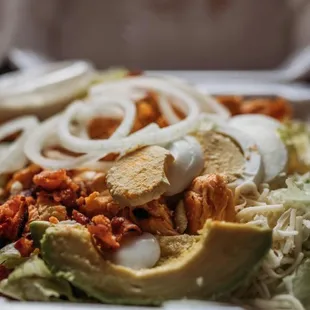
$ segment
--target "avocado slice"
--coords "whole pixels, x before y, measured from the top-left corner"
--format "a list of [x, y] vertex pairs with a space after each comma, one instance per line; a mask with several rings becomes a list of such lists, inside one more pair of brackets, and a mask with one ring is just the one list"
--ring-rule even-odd
[[41, 249], [43, 258], [51, 270], [56, 276], [64, 278], [89, 295], [103, 302], [141, 305], [146, 304], [159, 304], [166, 300], [186, 298], [193, 299], [205, 299], [217, 294], [226, 292], [236, 287], [253, 269], [265, 255], [270, 248], [272, 240], [272, 231], [248, 225], [222, 222], [207, 221], [202, 231], [198, 242], [193, 242], [190, 248], [184, 247], [184, 251], [177, 256], [173, 255], [156, 267], [149, 269], [136, 270], [113, 264], [103, 258], [102, 254], [98, 252], [92, 241], [92, 237], [83, 226], [75, 226], [57, 225], [47, 229], [41, 241]]
[[[50, 222], [46, 221], [37, 220], [30, 223], [29, 227], [30, 229], [30, 233], [35, 246], [35, 247], [40, 248], [41, 245], [40, 242], [48, 227], [55, 226], [55, 225]], [[72, 226], [81, 225], [74, 221], [66, 220], [67, 221], [62, 221], [57, 224], [58, 225], [64, 225], [68, 226], [68, 225]]]
[[31, 236], [33, 240], [35, 247], [39, 248], [40, 246], [40, 242], [47, 228], [51, 227], [53, 225], [49, 222], [45, 221], [32, 221], [29, 226], [30, 230]]

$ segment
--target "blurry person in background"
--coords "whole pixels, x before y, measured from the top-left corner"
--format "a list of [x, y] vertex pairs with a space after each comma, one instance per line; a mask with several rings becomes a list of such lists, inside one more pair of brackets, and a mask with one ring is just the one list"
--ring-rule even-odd
[[[152, 69], [265, 69], [277, 67], [296, 49], [308, 44], [310, 36], [310, 1], [300, 0], [136, 0], [42, 0], [22, 0], [18, 15], [18, 26], [10, 46], [33, 51], [54, 60], [78, 58], [91, 59], [99, 69], [111, 66], [126, 66], [131, 68]], [[0, 0], [2, 2], [10, 2], [15, 0]]]

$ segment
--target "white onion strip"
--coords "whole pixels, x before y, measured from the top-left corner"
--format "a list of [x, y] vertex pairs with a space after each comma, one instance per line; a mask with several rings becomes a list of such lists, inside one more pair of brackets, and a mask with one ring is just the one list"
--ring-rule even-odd
[[231, 115], [228, 109], [221, 104], [214, 98], [210, 96], [205, 93], [203, 93], [198, 90], [193, 86], [188, 83], [188, 81], [178, 78], [174, 76], [164, 75], [159, 75], [153, 76], [149, 75], [149, 77], [155, 78], [159, 80], [164, 80], [172, 85], [179, 88], [186, 92], [191, 96], [198, 102], [201, 112], [209, 114], [210, 113], [214, 114], [222, 118], [227, 120]]
[[[50, 169], [59, 169], [61, 168], [72, 169], [83, 166], [87, 163], [97, 161], [110, 153], [104, 152], [88, 153], [77, 157], [66, 155], [64, 155], [62, 159], [57, 159], [47, 158], [42, 155], [42, 151], [48, 144], [51, 145], [56, 143], [54, 142], [59, 142], [59, 137], [54, 134], [52, 134], [59, 124], [61, 119], [61, 115], [57, 115], [42, 123], [38, 131], [32, 135], [25, 145], [25, 151], [28, 157], [34, 162], [43, 167]], [[128, 135], [135, 119], [136, 113], [136, 106], [130, 101], [118, 100], [114, 105], [119, 106], [125, 110], [125, 115], [120, 125], [109, 139], [116, 139]], [[109, 108], [103, 104], [94, 101], [92, 104], [88, 104], [77, 102], [72, 105], [78, 109], [78, 120], [81, 122], [86, 123], [89, 118], [96, 113], [100, 114], [101, 111], [105, 111]], [[111, 167], [111, 162], [102, 162], [95, 166], [101, 170], [105, 170]]]
[[121, 88], [124, 84], [127, 88], [127, 83], [130, 83], [131, 87], [143, 87], [177, 98], [187, 104], [189, 112], [186, 119], [174, 125], [161, 129], [157, 132], [152, 132], [147, 135], [131, 136], [116, 140], [112, 139], [88, 140], [73, 136], [70, 132], [69, 125], [75, 117], [80, 107], [76, 104], [69, 106], [61, 117], [58, 129], [58, 133], [62, 146], [72, 151], [85, 153], [88, 152], [105, 151], [109, 153], [114, 152], [121, 152], [136, 145], [148, 145], [169, 143], [174, 140], [181, 138], [196, 127], [199, 115], [199, 110], [196, 101], [186, 93], [176, 88], [172, 88], [162, 81], [154, 79], [150, 80], [145, 78], [136, 78], [133, 79], [102, 84], [101, 87], [101, 96], [104, 96], [104, 89], [109, 90], [110, 87]]
[[0, 162], [0, 174], [8, 173], [12, 173], [24, 167], [28, 161], [24, 153], [24, 144], [27, 139], [29, 135], [38, 125], [38, 119], [34, 116], [27, 116], [23, 117], [20, 117], [6, 123], [0, 127], [0, 139], [4, 139], [6, 137], [10, 135], [18, 132], [22, 130], [23, 131], [19, 137], [7, 147], [7, 143], [6, 145], [7, 149], [1, 153]]
[[[50, 169], [61, 169], [59, 168], [73, 169], [82, 165], [94, 159], [94, 154], [88, 154], [76, 157], [77, 158], [73, 157], [65, 159], [53, 159], [47, 158], [41, 154], [44, 147], [51, 143], [50, 141], [54, 142], [58, 140], [54, 133], [55, 128], [57, 128], [60, 118], [60, 114], [50, 118], [41, 124], [36, 132], [32, 133], [32, 134], [27, 140], [25, 144], [24, 149], [25, 153], [30, 160], [35, 163], [45, 168]], [[101, 153], [101, 155], [97, 155], [97, 160], [103, 157]]]
[[34, 116], [26, 116], [22, 117], [19, 117], [7, 122], [0, 126], [0, 140], [2, 140], [7, 137], [20, 131], [23, 131], [33, 127], [34, 126], [38, 124], [38, 119]]
[[[47, 158], [42, 155], [42, 151], [47, 145], [51, 145], [60, 140], [59, 137], [54, 134], [52, 134], [59, 124], [61, 119], [61, 115], [57, 115], [42, 123], [39, 129], [36, 133], [32, 134], [31, 138], [27, 140], [25, 147], [25, 152], [29, 159], [41, 166], [50, 169], [59, 169], [61, 168], [72, 169], [83, 166], [87, 163], [97, 161], [110, 153], [106, 152], [92, 153], [84, 152], [87, 154], [76, 157], [67, 155], [63, 156], [63, 159], [55, 159]], [[109, 139], [116, 139], [128, 135], [133, 125], [136, 114], [136, 107], [132, 102], [123, 100], [121, 101], [114, 102], [116, 106], [121, 106], [125, 111], [125, 115], [120, 125]], [[103, 111], [107, 110], [106, 106], [97, 102], [93, 102], [92, 104], [88, 104], [77, 102], [72, 105], [77, 108], [79, 113], [78, 118], [80, 122], [86, 123], [87, 119], [97, 112], [99, 114]], [[105, 170], [111, 167], [111, 162], [99, 162], [101, 163], [95, 166], [101, 170]]]
[[159, 96], [158, 101], [158, 103], [159, 109], [162, 115], [164, 115], [165, 118], [169, 125], [175, 124], [179, 122], [181, 120], [176, 114], [172, 107], [172, 106], [168, 100], [168, 98], [164, 96]]
[[109, 139], [115, 139], [127, 136], [130, 132], [133, 126], [135, 120], [136, 114], [136, 107], [133, 101], [120, 98], [116, 99], [108, 100], [103, 99], [97, 100], [92, 100], [89, 102], [85, 103], [81, 101], [77, 101], [70, 106], [75, 106], [76, 112], [76, 120], [83, 124], [80, 125], [86, 125], [89, 119], [92, 117], [100, 115], [110, 117], [112, 112], [115, 116], [115, 108], [120, 107], [123, 111], [124, 116], [121, 123]]
[[[60, 115], [57, 115], [52, 117], [41, 124], [38, 129], [27, 139], [25, 146], [25, 152], [28, 158], [33, 162], [47, 169], [52, 169], [54, 170], [63, 168], [67, 169], [86, 168], [102, 171], [105, 171], [110, 168], [113, 163], [114, 162], [106, 161], [95, 162], [109, 154], [105, 152], [88, 153], [90, 154], [83, 155], [76, 157], [64, 154], [52, 152], [52, 158], [48, 158], [42, 155], [43, 148], [49, 145], [56, 145], [59, 141], [58, 137], [53, 133], [55, 128], [57, 128], [60, 119]], [[145, 135], [145, 134], [159, 130], [158, 124], [151, 124], [133, 134], [133, 136]], [[47, 150], [46, 155], [50, 154]]]

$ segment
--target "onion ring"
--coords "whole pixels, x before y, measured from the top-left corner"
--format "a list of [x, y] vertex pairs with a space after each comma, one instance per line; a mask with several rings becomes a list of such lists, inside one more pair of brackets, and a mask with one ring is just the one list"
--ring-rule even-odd
[[[159, 130], [158, 132], [150, 133], [144, 136], [131, 136], [116, 140], [108, 140], [104, 139], [98, 140], [88, 140], [73, 136], [70, 132], [69, 125], [76, 116], [78, 112], [78, 107], [73, 105], [69, 106], [65, 111], [61, 118], [62, 118], [58, 128], [58, 133], [62, 146], [72, 151], [85, 153], [88, 152], [105, 151], [109, 153], [116, 152], [121, 152], [136, 145], [147, 145], [168, 143], [182, 137], [191, 130], [195, 128], [199, 113], [198, 105], [194, 99], [185, 92], [181, 90], [167, 86], [165, 82], [160, 80], [140, 77], [136, 77], [113, 82], [107, 83], [94, 87], [100, 90], [100, 95], [104, 96], [106, 89], [107, 91], [112, 88], [118, 89], [124, 87], [122, 86], [128, 87], [128, 82], [131, 87], [146, 88], [175, 97], [187, 105], [189, 113], [185, 119], [176, 124]], [[111, 96], [111, 100], [115, 99], [116, 97]]]
[[1, 153], [0, 160], [0, 174], [8, 173], [12, 173], [23, 168], [26, 164], [28, 160], [24, 153], [24, 144], [28, 137], [35, 127], [37, 127], [39, 123], [37, 118], [34, 116], [26, 116], [24, 117], [20, 117], [6, 123], [0, 127], [0, 139], [4, 139], [4, 138], [21, 130], [23, 131], [21, 135], [13, 142], [7, 147], [7, 144], [4, 145], [8, 148]]
[[231, 115], [230, 111], [221, 104], [213, 97], [204, 93], [202, 93], [193, 86], [187, 82], [187, 81], [177, 77], [165, 75], [158, 75], [154, 76], [148, 75], [150, 77], [166, 81], [179, 88], [186, 92], [196, 99], [200, 107], [201, 112], [209, 114], [213, 114], [227, 120]]
[[175, 124], [179, 122], [181, 120], [176, 114], [168, 100], [169, 99], [164, 96], [160, 96], [158, 102], [159, 109], [161, 113], [165, 118], [169, 125]]
[[[53, 131], [59, 125], [60, 115], [58, 114], [42, 123], [39, 127], [37, 131], [32, 134], [27, 140], [25, 146], [25, 153], [30, 160], [44, 168], [55, 170], [63, 168], [68, 169], [87, 168], [101, 171], [105, 171], [109, 169], [114, 162], [106, 161], [95, 162], [107, 155], [108, 153], [99, 152], [95, 153], [90, 153], [76, 157], [59, 153], [50, 154], [55, 158], [48, 158], [41, 154], [44, 146], [48, 145], [56, 144], [59, 140]], [[142, 134], [144, 135], [148, 133], [153, 132], [160, 129], [157, 124], [151, 124], [133, 134], [133, 135], [138, 136]]]
[[101, 154], [89, 154], [83, 155], [76, 157], [70, 156], [65, 159], [53, 159], [47, 158], [41, 154], [44, 147], [49, 144], [49, 145], [53, 144], [58, 141], [58, 137], [52, 131], [58, 126], [60, 119], [60, 115], [58, 114], [41, 123], [37, 131], [32, 134], [27, 140], [25, 144], [24, 149], [26, 156], [33, 162], [45, 168], [50, 169], [59, 169], [64, 168], [69, 169], [73, 169], [82, 165], [95, 159], [98, 160], [104, 156]]

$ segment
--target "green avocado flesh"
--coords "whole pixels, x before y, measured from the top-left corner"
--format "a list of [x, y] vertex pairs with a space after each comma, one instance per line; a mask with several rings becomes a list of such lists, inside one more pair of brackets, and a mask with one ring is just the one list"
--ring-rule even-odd
[[32, 238], [35, 246], [39, 248], [40, 246], [40, 242], [47, 228], [51, 227], [53, 225], [49, 222], [45, 221], [33, 221], [35, 222], [31, 222], [29, 226], [31, 235]]
[[[111, 263], [103, 258], [94, 245], [91, 237], [86, 228], [79, 226], [58, 225], [47, 228], [41, 242], [41, 250], [43, 258], [51, 270], [56, 276], [64, 278], [90, 296], [95, 298], [102, 302], [108, 303], [139, 304], [158, 304], [166, 300], [187, 298], [192, 299], [205, 299], [217, 294], [226, 292], [236, 287], [253, 269], [261, 260], [270, 248], [272, 240], [272, 231], [240, 224], [207, 221], [199, 237], [183, 235], [188, 239], [193, 238], [190, 246], [183, 246], [180, 240], [181, 236], [176, 236], [179, 240], [176, 252], [173, 248], [173, 243], [170, 236], [167, 243], [171, 246], [165, 253], [165, 258], [155, 267], [150, 269], [134, 270]], [[162, 247], [164, 238], [159, 241]]]

